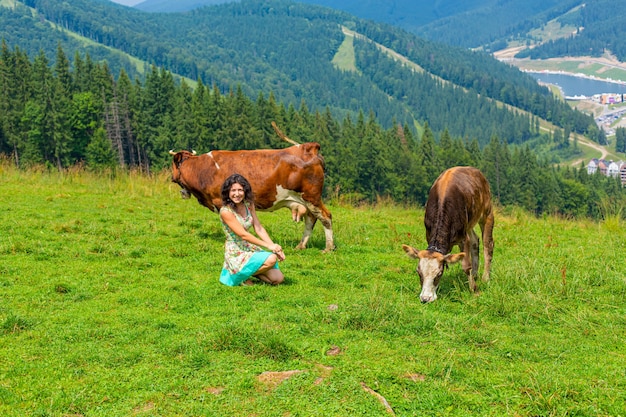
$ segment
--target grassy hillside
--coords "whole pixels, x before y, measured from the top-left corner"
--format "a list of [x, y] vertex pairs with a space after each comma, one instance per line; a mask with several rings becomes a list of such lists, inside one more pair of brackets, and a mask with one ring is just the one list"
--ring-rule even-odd
[[[288, 281], [285, 286], [222, 287], [217, 280], [222, 261], [223, 236], [217, 217], [193, 201], [182, 201], [167, 172], [148, 178], [134, 174], [98, 175], [79, 171], [58, 173], [16, 171], [0, 164], [2, 181], [0, 231], [0, 410], [2, 416], [102, 416], [125, 415], [175, 416], [256, 415], [391, 416], [454, 416], [621, 415], [626, 399], [623, 346], [626, 335], [626, 283], [623, 272], [626, 230], [615, 215], [600, 223], [544, 217], [539, 220], [517, 210], [498, 211], [494, 235], [496, 243], [491, 283], [480, 285], [480, 296], [471, 296], [460, 267], [450, 267], [442, 281], [439, 300], [424, 306], [417, 301], [420, 287], [414, 263], [402, 252], [401, 243], [424, 247], [422, 209], [385, 204], [354, 208], [330, 202], [339, 250], [323, 256], [323, 232], [316, 227], [311, 248], [301, 252], [288, 249], [283, 268]], [[291, 222], [289, 212], [261, 213], [261, 220], [277, 242], [291, 249], [299, 242], [302, 226]]]

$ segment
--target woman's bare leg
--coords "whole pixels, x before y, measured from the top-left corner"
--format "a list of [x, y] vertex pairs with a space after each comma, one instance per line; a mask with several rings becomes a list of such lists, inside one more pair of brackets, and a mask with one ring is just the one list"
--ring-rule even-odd
[[281, 284], [284, 280], [284, 276], [280, 270], [274, 269], [272, 270], [265, 272], [267, 273], [259, 274], [255, 275], [257, 278], [267, 283], [272, 285], [276, 285]]
[[275, 268], [276, 263], [278, 262], [278, 258], [275, 254], [271, 254], [257, 271], [254, 276], [267, 283], [274, 285], [278, 285], [284, 281], [284, 275], [280, 270]]

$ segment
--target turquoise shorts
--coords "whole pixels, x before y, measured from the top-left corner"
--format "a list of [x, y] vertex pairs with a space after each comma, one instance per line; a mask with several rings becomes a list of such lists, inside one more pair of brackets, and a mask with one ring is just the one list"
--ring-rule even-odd
[[[231, 274], [227, 269], [223, 268], [221, 272], [219, 281], [223, 284], [229, 286], [238, 286], [249, 278], [258, 271], [258, 270], [272, 253], [265, 251], [261, 251], [255, 253], [248, 261], [239, 272], [235, 274]], [[277, 262], [274, 267], [275, 269], [279, 269]]]

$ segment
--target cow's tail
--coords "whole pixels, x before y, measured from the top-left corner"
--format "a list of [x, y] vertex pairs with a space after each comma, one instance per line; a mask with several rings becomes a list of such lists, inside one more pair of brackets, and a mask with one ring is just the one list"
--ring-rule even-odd
[[274, 130], [279, 137], [287, 142], [292, 144], [293, 145], [300, 146], [300, 144], [286, 136], [278, 127], [274, 121], [272, 121], [271, 124]]

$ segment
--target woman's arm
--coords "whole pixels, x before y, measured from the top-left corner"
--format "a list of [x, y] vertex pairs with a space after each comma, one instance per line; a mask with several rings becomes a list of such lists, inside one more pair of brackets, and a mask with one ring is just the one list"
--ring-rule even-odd
[[[248, 231], [241, 225], [232, 211], [228, 210], [220, 210], [220, 217], [232, 231], [245, 241], [264, 247], [275, 253], [280, 257], [279, 252], [283, 253], [280, 245], [274, 244], [265, 231], [261, 226], [263, 230], [262, 234], [258, 237]], [[253, 214], [253, 224], [259, 220], [256, 218], [256, 214]], [[258, 235], [256, 224], [255, 227], [255, 231]], [[252, 210], [251, 213], [255, 213]]]
[[259, 220], [257, 216], [254, 204], [251, 204], [249, 209], [253, 220], [253, 227], [257, 235], [262, 239], [267, 242], [271, 242], [272, 246], [265, 246], [278, 256], [278, 259], [282, 261], [285, 257], [282, 247], [278, 244], [274, 244], [272, 240], [266, 230], [262, 225]]

